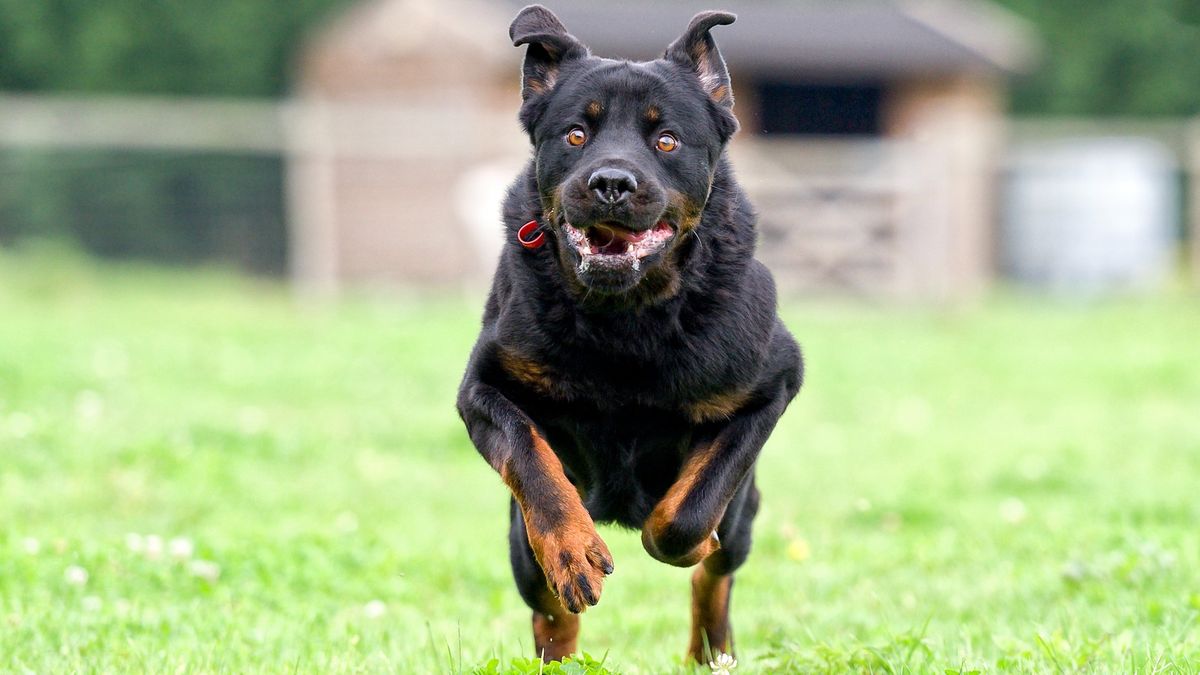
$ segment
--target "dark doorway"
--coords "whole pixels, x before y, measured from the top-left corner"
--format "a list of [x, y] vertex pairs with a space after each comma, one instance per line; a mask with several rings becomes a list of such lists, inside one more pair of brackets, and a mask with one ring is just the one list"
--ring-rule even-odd
[[776, 82], [761, 82], [758, 87], [761, 132], [774, 134], [833, 135], [879, 135], [881, 131], [880, 115], [883, 87], [877, 84], [852, 85], [805, 84]]

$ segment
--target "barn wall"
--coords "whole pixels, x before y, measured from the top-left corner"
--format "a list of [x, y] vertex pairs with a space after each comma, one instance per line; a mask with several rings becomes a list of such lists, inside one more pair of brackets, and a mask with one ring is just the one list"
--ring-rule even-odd
[[1002, 150], [1003, 88], [998, 80], [985, 76], [963, 76], [895, 82], [885, 107], [885, 127], [892, 138], [912, 140], [922, 157], [920, 170], [931, 172], [925, 214], [911, 228], [913, 236], [906, 245], [916, 273], [912, 281], [916, 293], [937, 298], [970, 297], [982, 291], [995, 276], [995, 226], [997, 163]]

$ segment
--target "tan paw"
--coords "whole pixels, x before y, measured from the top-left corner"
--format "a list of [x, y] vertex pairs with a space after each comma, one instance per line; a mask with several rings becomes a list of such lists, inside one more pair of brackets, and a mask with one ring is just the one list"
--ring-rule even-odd
[[569, 612], [579, 613], [599, 601], [604, 577], [613, 572], [613, 559], [606, 545], [596, 532], [589, 518], [585, 522], [577, 517], [570, 522], [543, 533], [535, 533], [529, 529], [530, 542], [536, 557], [544, 572], [550, 589]]

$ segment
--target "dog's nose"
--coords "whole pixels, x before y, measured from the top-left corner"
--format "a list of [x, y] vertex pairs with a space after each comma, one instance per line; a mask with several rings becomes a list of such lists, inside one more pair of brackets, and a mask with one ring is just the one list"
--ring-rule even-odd
[[614, 168], [601, 168], [592, 173], [588, 181], [588, 186], [597, 196], [600, 201], [611, 204], [619, 203], [627, 199], [629, 195], [637, 191], [637, 182], [635, 177], [627, 171]]

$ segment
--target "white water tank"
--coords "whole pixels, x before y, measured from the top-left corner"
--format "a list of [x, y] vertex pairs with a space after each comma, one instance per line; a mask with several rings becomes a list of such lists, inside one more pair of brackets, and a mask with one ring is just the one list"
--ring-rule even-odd
[[1157, 142], [1141, 138], [1085, 138], [1021, 145], [1012, 155], [1008, 179], [1003, 191], [1000, 260], [1002, 272], [1022, 283], [1065, 294], [1088, 295], [1152, 288], [1162, 283], [1170, 269], [1180, 214], [1176, 167], [1173, 155]]

